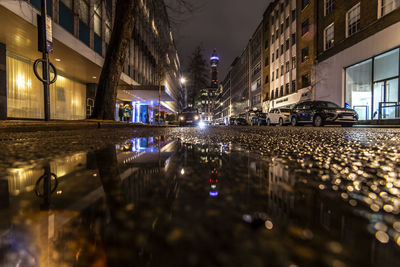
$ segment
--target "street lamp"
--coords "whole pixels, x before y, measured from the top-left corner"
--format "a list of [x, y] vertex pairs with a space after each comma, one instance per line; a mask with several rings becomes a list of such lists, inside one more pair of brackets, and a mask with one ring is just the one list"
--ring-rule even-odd
[[183, 77], [180, 79], [180, 83], [183, 85], [186, 83], [186, 79]]

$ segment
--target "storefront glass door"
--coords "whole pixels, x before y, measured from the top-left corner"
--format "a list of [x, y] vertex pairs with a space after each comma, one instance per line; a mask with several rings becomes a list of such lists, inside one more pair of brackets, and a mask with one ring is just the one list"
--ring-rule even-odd
[[377, 82], [374, 83], [373, 94], [373, 119], [393, 119], [398, 118], [399, 114], [398, 114], [398, 108], [395, 106], [398, 105], [399, 99], [399, 95], [398, 91], [399, 91], [398, 85], [399, 81], [397, 77], [394, 79]]

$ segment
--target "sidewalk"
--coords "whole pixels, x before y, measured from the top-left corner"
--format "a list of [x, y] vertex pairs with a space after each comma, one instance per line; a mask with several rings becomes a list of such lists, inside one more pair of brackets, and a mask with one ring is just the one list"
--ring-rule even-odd
[[84, 130], [88, 129], [109, 128], [126, 128], [149, 127], [170, 127], [174, 125], [152, 125], [140, 123], [131, 123], [111, 121], [99, 120], [93, 120], [88, 120], [70, 121], [58, 120], [46, 122], [45, 121], [25, 120], [12, 120], [0, 121], [0, 132], [24, 132], [47, 131], [77, 130], [81, 129]]

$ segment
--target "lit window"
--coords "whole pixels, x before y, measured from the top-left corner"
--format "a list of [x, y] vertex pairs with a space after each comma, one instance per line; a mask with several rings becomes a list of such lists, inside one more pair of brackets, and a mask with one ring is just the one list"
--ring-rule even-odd
[[102, 36], [102, 22], [101, 18], [102, 12], [101, 3], [99, 4], [95, 4], [94, 9], [94, 31], [98, 36]]
[[347, 26], [347, 37], [348, 37], [359, 31], [360, 27], [360, 3], [359, 3], [347, 12], [346, 20]]
[[334, 44], [334, 25], [333, 23], [326, 28], [325, 27], [324, 34], [324, 49], [326, 50], [332, 48]]
[[303, 48], [301, 52], [302, 54], [302, 62], [304, 62], [308, 60], [309, 58], [308, 47], [304, 48]]
[[380, 8], [381, 16], [385, 16], [387, 14], [400, 7], [400, 0], [379, 0], [380, 2]]
[[87, 25], [89, 25], [89, 5], [88, 1], [84, 0], [80, 0], [79, 11], [79, 16], [82, 22], [86, 24]]

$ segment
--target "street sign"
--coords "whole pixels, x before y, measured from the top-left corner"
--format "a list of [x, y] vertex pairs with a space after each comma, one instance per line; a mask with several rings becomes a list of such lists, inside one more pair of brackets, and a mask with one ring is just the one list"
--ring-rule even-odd
[[50, 16], [46, 16], [46, 51], [49, 53], [53, 53], [53, 47], [52, 30], [52, 20]]

